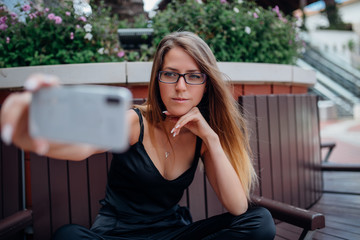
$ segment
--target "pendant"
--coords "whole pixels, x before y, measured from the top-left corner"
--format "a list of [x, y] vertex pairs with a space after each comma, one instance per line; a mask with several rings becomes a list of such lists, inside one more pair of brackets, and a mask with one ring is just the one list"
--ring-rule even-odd
[[170, 153], [166, 151], [165, 154], [165, 159], [167, 159], [170, 154]]

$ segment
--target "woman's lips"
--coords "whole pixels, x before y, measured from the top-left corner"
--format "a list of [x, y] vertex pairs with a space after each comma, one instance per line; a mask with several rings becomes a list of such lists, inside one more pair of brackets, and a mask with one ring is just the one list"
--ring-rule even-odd
[[188, 101], [188, 99], [182, 98], [172, 98], [173, 101], [181, 103]]

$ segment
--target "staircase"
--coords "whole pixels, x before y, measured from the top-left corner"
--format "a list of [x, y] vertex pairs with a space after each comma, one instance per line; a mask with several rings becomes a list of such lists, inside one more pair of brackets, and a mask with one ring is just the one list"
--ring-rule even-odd
[[331, 100], [336, 105], [338, 116], [343, 117], [353, 116], [353, 106], [360, 103], [360, 70], [355, 69], [345, 62], [339, 60], [333, 56], [318, 51], [310, 47], [308, 47], [302, 57], [302, 58], [297, 61], [297, 65], [305, 69], [311, 69], [316, 72], [317, 82], [313, 87], [311, 91], [320, 96], [321, 100]]

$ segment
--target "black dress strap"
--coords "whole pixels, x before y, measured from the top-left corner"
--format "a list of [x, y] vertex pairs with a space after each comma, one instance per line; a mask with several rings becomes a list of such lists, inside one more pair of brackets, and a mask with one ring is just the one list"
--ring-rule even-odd
[[143, 141], [144, 129], [143, 118], [141, 113], [139, 109], [137, 108], [133, 108], [133, 109], [137, 114], [139, 118], [140, 126], [140, 131], [139, 140], [137, 141], [141, 142]]
[[195, 154], [197, 154], [200, 158], [201, 154], [202, 140], [201, 138], [197, 136], [196, 145]]

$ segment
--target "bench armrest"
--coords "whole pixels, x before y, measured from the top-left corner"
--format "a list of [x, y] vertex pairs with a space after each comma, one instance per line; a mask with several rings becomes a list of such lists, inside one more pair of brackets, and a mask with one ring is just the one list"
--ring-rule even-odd
[[320, 229], [325, 227], [325, 218], [323, 214], [317, 212], [311, 211], [280, 202], [262, 197], [252, 196], [251, 200], [257, 205], [262, 206], [268, 209], [271, 213], [274, 218], [284, 222], [286, 222], [299, 227], [305, 229], [312, 231], [316, 229]]
[[1, 220], [0, 221], [0, 239], [2, 239], [8, 236], [10, 236], [22, 230], [26, 227], [32, 224], [33, 219], [32, 218], [32, 211], [27, 209], [20, 211], [13, 214]]
[[354, 172], [360, 172], [360, 164], [348, 164], [330, 163], [322, 163], [321, 166], [321, 170], [324, 171], [337, 171]]
[[335, 147], [336, 145], [336, 143], [334, 142], [324, 142], [326, 143], [321, 143], [320, 146], [322, 148], [330, 148], [331, 149]]

